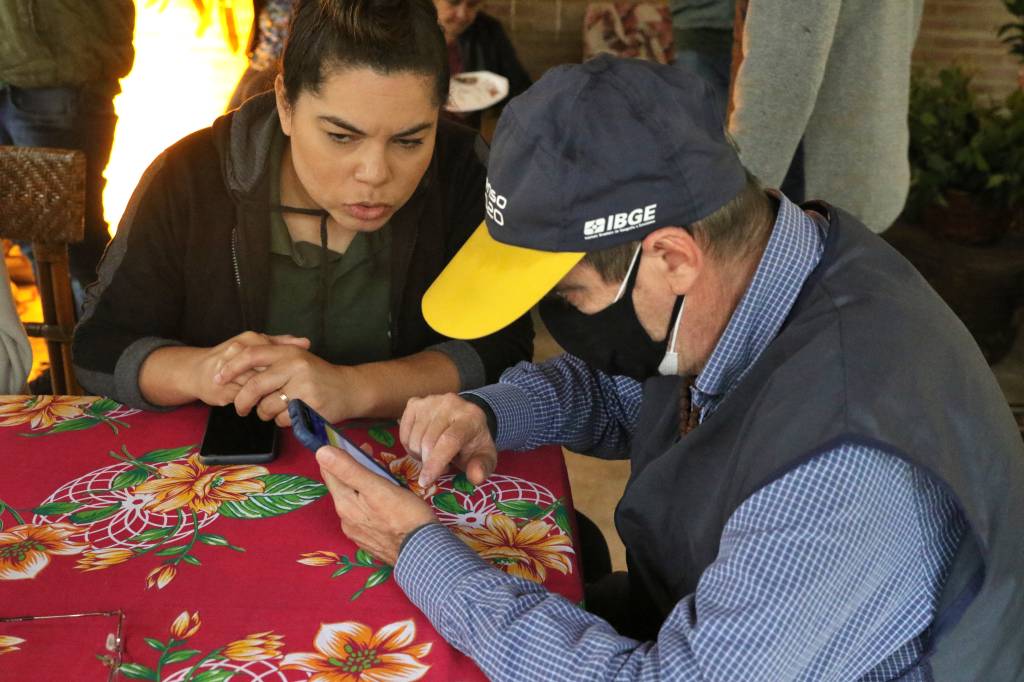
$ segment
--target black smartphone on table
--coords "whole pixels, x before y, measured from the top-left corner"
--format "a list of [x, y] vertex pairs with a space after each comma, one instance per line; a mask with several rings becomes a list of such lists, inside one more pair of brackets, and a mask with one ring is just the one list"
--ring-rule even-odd
[[401, 487], [407, 487], [387, 469], [336, 430], [320, 415], [298, 398], [289, 401], [288, 410], [291, 421], [293, 433], [302, 444], [314, 452], [324, 445], [331, 445], [343, 450], [365, 468], [392, 483]]
[[200, 451], [200, 459], [205, 464], [237, 464], [264, 463], [272, 461], [276, 455], [278, 444], [278, 429], [274, 422], [261, 420], [254, 409], [245, 417], [239, 416], [233, 404], [211, 407]]

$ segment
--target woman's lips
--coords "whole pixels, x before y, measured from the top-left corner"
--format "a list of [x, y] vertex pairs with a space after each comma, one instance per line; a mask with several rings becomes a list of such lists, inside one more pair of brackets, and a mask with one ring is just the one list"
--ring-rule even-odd
[[357, 203], [355, 204], [345, 204], [344, 209], [349, 215], [359, 220], [366, 221], [375, 221], [386, 216], [391, 210], [391, 205], [387, 204]]

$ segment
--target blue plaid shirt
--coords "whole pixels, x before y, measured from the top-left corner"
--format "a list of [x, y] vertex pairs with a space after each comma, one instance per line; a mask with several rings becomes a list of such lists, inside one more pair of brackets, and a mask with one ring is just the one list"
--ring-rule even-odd
[[[706, 680], [924, 680], [920, 665], [941, 586], [965, 527], [954, 501], [927, 474], [884, 452], [846, 443], [803, 465], [751, 495], [732, 515], [723, 530], [718, 557], [704, 572], [694, 593], [682, 599], [664, 622], [656, 641], [640, 642], [618, 635], [610, 625], [536, 584], [510, 576], [486, 563], [444, 528], [436, 524], [422, 528], [407, 541], [397, 562], [395, 579], [446, 640], [474, 659], [492, 680], [702, 679]], [[497, 414], [499, 448], [527, 449], [550, 442], [609, 457], [626, 457], [641, 401], [641, 385], [632, 379], [602, 375], [570, 355], [539, 365], [521, 364], [503, 374], [500, 384], [472, 392], [488, 401]], [[817, 222], [784, 198], [759, 268], [692, 391], [704, 420], [752, 365], [781, 328], [805, 280], [822, 255], [823, 237]]]

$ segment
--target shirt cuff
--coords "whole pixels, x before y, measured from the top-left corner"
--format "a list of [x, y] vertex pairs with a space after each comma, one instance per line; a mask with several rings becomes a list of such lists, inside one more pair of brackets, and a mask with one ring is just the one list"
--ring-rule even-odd
[[162, 348], [182, 346], [182, 341], [153, 337], [142, 337], [131, 343], [121, 354], [116, 363], [109, 393], [104, 390], [103, 394], [131, 407], [148, 411], [165, 412], [176, 408], [168, 406], [158, 406], [145, 399], [141, 391], [139, 380], [142, 365], [152, 353]]
[[493, 442], [497, 433], [497, 423], [496, 416], [489, 403], [473, 393], [469, 392], [467, 393], [460, 393], [460, 397], [466, 401], [477, 406], [484, 412], [488, 430]]
[[499, 383], [490, 385], [464, 393], [476, 396], [488, 404], [495, 415], [496, 423], [495, 445], [498, 451], [524, 449], [533, 430], [533, 404], [528, 393], [522, 389], [512, 384]]
[[428, 618], [437, 627], [442, 621], [444, 608], [450, 601], [450, 595], [457, 590], [462, 579], [475, 572], [489, 569], [490, 565], [482, 559], [447, 528], [439, 523], [429, 523], [417, 529], [405, 539], [394, 568], [394, 579], [409, 598]]
[[483, 361], [473, 346], [466, 341], [456, 340], [448, 340], [428, 347], [423, 350], [439, 352], [447, 356], [457, 368], [461, 388], [474, 388], [484, 385], [486, 378], [486, 371]]

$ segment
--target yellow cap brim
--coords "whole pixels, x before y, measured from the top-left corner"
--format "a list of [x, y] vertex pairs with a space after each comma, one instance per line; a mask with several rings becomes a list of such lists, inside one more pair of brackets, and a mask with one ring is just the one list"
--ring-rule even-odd
[[425, 320], [433, 329], [450, 338], [475, 339], [498, 331], [524, 314], [556, 285], [586, 254], [579, 252], [547, 252], [503, 244], [492, 239], [484, 222], [474, 232], [426, 292], [422, 301], [422, 309]]

